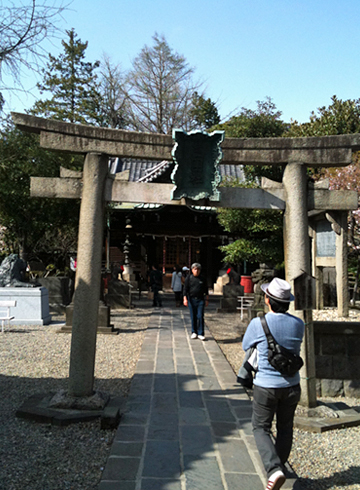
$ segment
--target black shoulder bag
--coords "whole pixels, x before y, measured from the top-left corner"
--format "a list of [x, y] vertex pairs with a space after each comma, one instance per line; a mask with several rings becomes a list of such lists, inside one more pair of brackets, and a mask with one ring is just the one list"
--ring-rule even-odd
[[266, 336], [268, 344], [268, 360], [271, 366], [273, 367], [283, 375], [291, 377], [295, 375], [300, 369], [303, 365], [303, 361], [301, 357], [293, 353], [284, 347], [278, 344], [270, 332], [266, 321], [265, 316], [261, 316], [260, 320]]

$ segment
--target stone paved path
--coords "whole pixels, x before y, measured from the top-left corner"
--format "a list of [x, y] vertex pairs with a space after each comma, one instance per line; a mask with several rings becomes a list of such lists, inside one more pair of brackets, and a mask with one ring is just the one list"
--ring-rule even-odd
[[[217, 344], [206, 329], [206, 342], [190, 339], [191, 330], [188, 309], [156, 309], [151, 316], [127, 403], [127, 409], [120, 422], [98, 490], [263, 490], [267, 483], [251, 432], [251, 403], [246, 393], [235, 381], [235, 375]], [[283, 489], [293, 488], [294, 480], [288, 479]]]

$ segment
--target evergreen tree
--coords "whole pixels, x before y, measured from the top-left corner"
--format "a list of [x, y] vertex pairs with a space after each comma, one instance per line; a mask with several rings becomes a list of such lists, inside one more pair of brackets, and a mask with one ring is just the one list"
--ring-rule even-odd
[[[268, 262], [274, 265], [283, 263], [283, 215], [282, 211], [274, 210], [250, 209], [228, 209], [224, 208], [218, 210], [218, 220], [221, 225], [236, 238], [232, 243], [219, 247], [224, 254], [223, 263], [240, 264], [245, 260], [252, 263], [263, 262]], [[239, 182], [235, 180], [225, 182], [225, 186], [238, 187], [259, 187], [254, 183]]]
[[220, 118], [217, 107], [214, 102], [212, 102], [210, 98], [206, 99], [204, 96], [199, 94], [195, 91], [193, 95], [192, 102], [192, 107], [189, 112], [190, 115], [193, 119], [194, 128], [202, 130], [208, 130], [214, 126], [220, 123]]
[[76, 249], [79, 203], [74, 201], [39, 198], [30, 197], [30, 176], [57, 177], [62, 158], [59, 154], [42, 149], [39, 145], [39, 136], [18, 130], [10, 123], [0, 131], [0, 222], [4, 228], [2, 241], [5, 246], [3, 253], [18, 253], [23, 257], [33, 258], [43, 253], [54, 256], [53, 262], [61, 257], [63, 263], [68, 252]]
[[[230, 232], [238, 238], [234, 242], [221, 247], [225, 263], [239, 264], [244, 260], [254, 263], [261, 262], [269, 262], [273, 264], [280, 264], [283, 260], [283, 212], [274, 210], [240, 209], [220, 209], [218, 213], [218, 220], [225, 230]], [[282, 136], [287, 126], [281, 119], [281, 112], [277, 110], [271, 98], [267, 97], [264, 101], [257, 101], [257, 110], [242, 108], [240, 113], [223, 124], [217, 125], [214, 129], [224, 129], [227, 137], [245, 138], [278, 137]], [[238, 187], [259, 187], [262, 176], [281, 182], [283, 171], [283, 167], [265, 166], [256, 166], [246, 165], [243, 170], [246, 178], [244, 182], [232, 181], [225, 181], [222, 185]]]
[[80, 40], [76, 35], [74, 29], [66, 32], [68, 36], [68, 42], [62, 41], [64, 52], [57, 57], [49, 55], [49, 62], [43, 71], [44, 81], [38, 84], [41, 93], [48, 92], [52, 94], [50, 99], [36, 101], [31, 113], [45, 117], [75, 123], [98, 125], [99, 121], [100, 96], [95, 71], [99, 66], [99, 62], [92, 63], [84, 61], [88, 43]]
[[286, 128], [286, 126], [281, 119], [282, 112], [277, 110], [276, 106], [270, 97], [265, 97], [265, 101], [257, 101], [257, 109], [255, 110], [248, 109], [243, 107], [240, 111], [238, 115], [232, 117], [226, 122], [220, 125], [218, 129], [224, 129], [227, 137], [244, 138], [257, 138], [278, 137], [282, 136]]
[[360, 99], [352, 100], [343, 100], [339, 99], [334, 95], [331, 99], [332, 103], [327, 107], [324, 106], [317, 109], [317, 114], [312, 110], [309, 122], [301, 124], [296, 121], [292, 121], [290, 127], [285, 135], [291, 137], [301, 137], [348, 134], [356, 133], [360, 133]]
[[[257, 109], [253, 110], [245, 108], [242, 108], [239, 114], [230, 118], [229, 120], [222, 124], [217, 125], [212, 129], [221, 130], [225, 130], [225, 137], [244, 138], [260, 138], [279, 137], [283, 136], [284, 132], [288, 127], [281, 119], [281, 112], [277, 110], [276, 106], [270, 97], [266, 97], [264, 101], [257, 101]], [[257, 182], [263, 176], [279, 182], [282, 180], [283, 169], [281, 167], [267, 166], [254, 166], [248, 165], [244, 167], [244, 172], [248, 180]]]

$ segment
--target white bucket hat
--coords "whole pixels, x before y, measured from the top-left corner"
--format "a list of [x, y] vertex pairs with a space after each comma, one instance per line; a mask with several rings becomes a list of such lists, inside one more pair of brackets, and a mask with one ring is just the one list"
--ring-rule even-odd
[[261, 287], [262, 291], [268, 296], [278, 301], [287, 303], [294, 300], [294, 296], [291, 293], [291, 288], [290, 284], [286, 281], [282, 279], [278, 278], [274, 278], [270, 283], [262, 284]]

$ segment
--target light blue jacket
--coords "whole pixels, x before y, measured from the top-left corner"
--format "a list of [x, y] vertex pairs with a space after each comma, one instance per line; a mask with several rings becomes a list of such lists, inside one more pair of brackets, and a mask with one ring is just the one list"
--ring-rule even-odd
[[178, 292], [182, 291], [182, 274], [183, 273], [174, 271], [172, 274], [172, 278], [171, 287], [172, 288], [174, 292]]
[[[280, 388], [293, 386], [299, 383], [300, 379], [299, 372], [292, 377], [288, 377], [284, 376], [270, 365], [268, 361], [268, 346], [266, 337], [261, 323], [260, 318], [254, 318], [248, 326], [243, 339], [242, 346], [245, 351], [251, 347], [256, 346], [258, 353], [258, 369], [254, 381], [255, 385], [266, 388]], [[304, 324], [302, 320], [288, 313], [274, 313], [270, 312], [266, 314], [266, 319], [270, 332], [278, 343], [295, 354], [300, 354], [300, 348], [304, 334]]]

